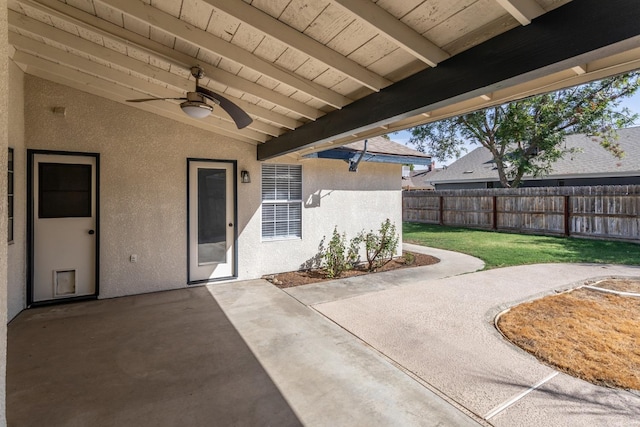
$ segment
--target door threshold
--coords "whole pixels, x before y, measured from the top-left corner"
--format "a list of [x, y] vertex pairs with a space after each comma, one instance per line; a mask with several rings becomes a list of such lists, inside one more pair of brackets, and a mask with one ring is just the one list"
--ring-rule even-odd
[[67, 304], [71, 303], [87, 301], [91, 300], [95, 300], [99, 299], [97, 295], [88, 295], [84, 296], [81, 296], [51, 300], [32, 302], [26, 309], [41, 307], [46, 306]]
[[233, 281], [238, 279], [238, 277], [236, 276], [229, 276], [227, 277], [215, 278], [192, 281], [191, 281], [187, 283], [188, 286], [199, 285], [204, 285], [213, 283]]

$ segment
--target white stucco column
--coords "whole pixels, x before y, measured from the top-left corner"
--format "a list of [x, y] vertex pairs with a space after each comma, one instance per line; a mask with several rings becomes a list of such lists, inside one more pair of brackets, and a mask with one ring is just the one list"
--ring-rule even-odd
[[7, 165], [8, 143], [8, 38], [7, 11], [7, 0], [0, 0], [0, 55], [3, 59], [0, 63], [0, 91], [2, 95], [0, 99], [0, 206], [0, 425], [6, 425], [6, 384], [7, 316], [7, 201]]

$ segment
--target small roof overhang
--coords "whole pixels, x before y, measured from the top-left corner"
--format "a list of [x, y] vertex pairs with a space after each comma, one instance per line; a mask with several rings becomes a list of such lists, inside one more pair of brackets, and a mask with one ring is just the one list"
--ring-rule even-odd
[[[361, 162], [387, 163], [409, 165], [409, 164], [418, 165], [423, 165], [427, 166], [431, 165], [431, 158], [423, 156], [399, 155], [384, 153], [366, 152]], [[336, 148], [328, 150], [309, 154], [304, 156], [304, 158], [334, 159], [341, 160], [348, 162], [357, 160], [363, 152], [345, 148]]]

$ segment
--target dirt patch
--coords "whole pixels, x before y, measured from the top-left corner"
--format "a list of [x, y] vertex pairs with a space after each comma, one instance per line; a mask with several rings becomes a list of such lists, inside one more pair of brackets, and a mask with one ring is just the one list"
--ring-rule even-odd
[[428, 255], [410, 252], [403, 252], [403, 256], [394, 259], [388, 262], [379, 268], [374, 272], [370, 272], [362, 265], [352, 270], [345, 271], [339, 278], [328, 278], [326, 272], [322, 269], [315, 269], [300, 271], [286, 272], [266, 276], [264, 277], [279, 288], [286, 288], [315, 283], [330, 280], [334, 280], [392, 270], [436, 264], [440, 261], [439, 259]]
[[[566, 293], [546, 297], [514, 307], [499, 318], [497, 326], [509, 340], [544, 362], [564, 372], [598, 385], [640, 390], [640, 298], [614, 295], [586, 289], [577, 289]], [[611, 289], [618, 288], [627, 292], [640, 289], [640, 280], [623, 280], [611, 279], [605, 285]], [[602, 282], [596, 286], [602, 287]]]

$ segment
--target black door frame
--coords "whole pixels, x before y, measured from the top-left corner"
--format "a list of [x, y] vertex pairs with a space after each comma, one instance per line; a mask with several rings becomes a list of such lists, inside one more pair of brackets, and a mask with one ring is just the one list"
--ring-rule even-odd
[[[100, 220], [100, 153], [94, 153], [48, 150], [27, 149], [27, 156], [27, 262], [27, 282], [26, 296], [27, 308], [48, 305], [96, 299], [99, 294], [99, 286]], [[34, 191], [33, 184], [34, 161], [35, 155], [53, 155], [95, 157], [95, 222], [95, 294], [66, 298], [62, 298], [54, 300], [33, 302], [34, 257]]]

